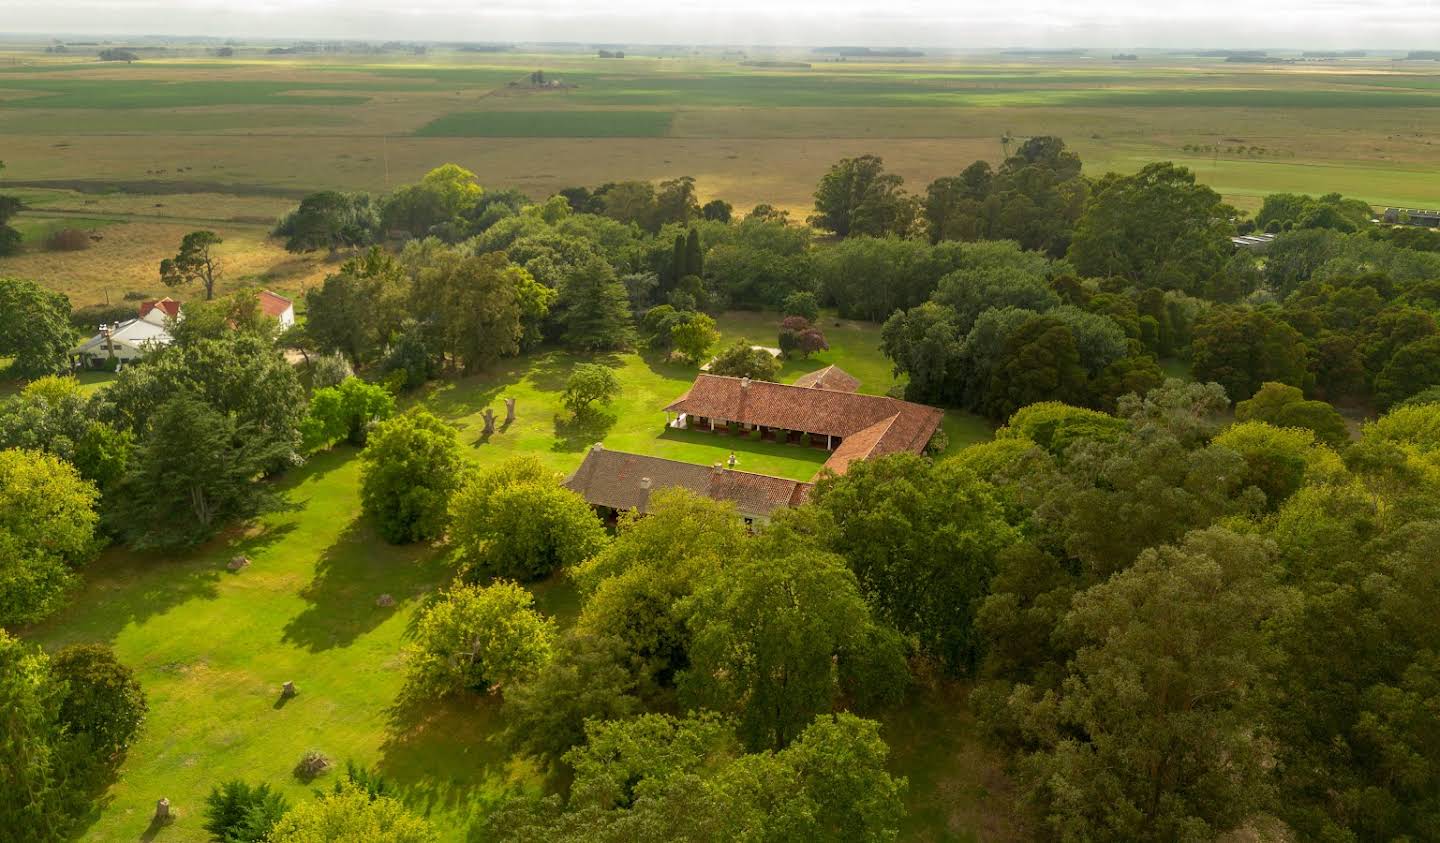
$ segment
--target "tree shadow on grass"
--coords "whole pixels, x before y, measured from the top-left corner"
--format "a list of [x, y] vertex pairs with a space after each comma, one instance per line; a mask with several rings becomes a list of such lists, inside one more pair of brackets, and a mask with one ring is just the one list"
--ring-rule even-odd
[[603, 440], [619, 419], [614, 415], [595, 408], [591, 408], [580, 414], [569, 416], [558, 414], [554, 417], [555, 442], [551, 449], [558, 452], [579, 452]]
[[495, 695], [462, 694], [443, 701], [399, 702], [391, 709], [386, 738], [382, 744], [376, 769], [397, 785], [402, 799], [409, 808], [427, 816], [439, 811], [454, 816], [467, 825], [492, 812], [506, 797], [525, 789], [537, 772], [530, 763], [512, 758], [501, 733], [500, 698]]
[[[356, 518], [323, 553], [317, 562], [314, 578], [299, 594], [308, 604], [301, 613], [291, 618], [284, 628], [283, 640], [315, 652], [348, 646], [361, 636], [373, 630], [401, 608], [403, 604], [422, 595], [448, 576], [448, 561], [424, 544], [398, 546], [385, 543], [365, 520]], [[391, 606], [380, 606], [377, 601], [386, 593], [395, 600]]]
[[591, 363], [617, 369], [624, 366], [624, 359], [616, 352], [600, 352], [589, 354], [569, 353], [554, 351], [534, 360], [527, 373], [526, 378], [535, 389], [544, 392], [563, 392], [565, 383], [577, 365]]

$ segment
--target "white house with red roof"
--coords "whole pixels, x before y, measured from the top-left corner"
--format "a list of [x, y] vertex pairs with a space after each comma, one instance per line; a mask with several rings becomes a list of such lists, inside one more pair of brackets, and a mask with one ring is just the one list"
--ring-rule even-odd
[[78, 367], [94, 367], [103, 365], [110, 360], [116, 360], [119, 365], [140, 359], [153, 350], [171, 343], [170, 325], [182, 318], [180, 302], [167, 298], [142, 302], [137, 317], [111, 324], [101, 324], [95, 335], [71, 351], [71, 355]]

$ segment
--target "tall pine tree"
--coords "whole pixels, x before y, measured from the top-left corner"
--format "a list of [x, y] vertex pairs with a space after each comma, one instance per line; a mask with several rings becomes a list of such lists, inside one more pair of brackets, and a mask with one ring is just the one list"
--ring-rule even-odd
[[567, 279], [563, 293], [565, 340], [570, 346], [587, 351], [621, 350], [630, 346], [635, 338], [627, 292], [609, 264], [599, 256], [592, 256], [580, 264]]

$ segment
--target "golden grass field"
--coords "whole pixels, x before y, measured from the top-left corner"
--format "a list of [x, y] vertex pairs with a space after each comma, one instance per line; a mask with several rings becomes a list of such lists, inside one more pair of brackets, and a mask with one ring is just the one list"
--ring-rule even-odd
[[[616, 62], [573, 53], [540, 55], [439, 53], [422, 57], [271, 57], [254, 48], [224, 60], [181, 49], [127, 66], [37, 52], [0, 49], [0, 146], [7, 169], [0, 176], [34, 206], [21, 220], [40, 232], [70, 217], [104, 219], [104, 240], [85, 253], [0, 259], [0, 272], [37, 278], [71, 294], [78, 304], [103, 299], [105, 290], [148, 289], [158, 283], [154, 268], [188, 228], [214, 228], [228, 239], [234, 281], [246, 278], [293, 291], [325, 273], [313, 260], [292, 260], [264, 238], [266, 226], [306, 191], [327, 188], [385, 191], [452, 160], [476, 172], [486, 186], [518, 188], [539, 199], [565, 186], [692, 175], [704, 198], [721, 197], [743, 210], [765, 201], [804, 217], [819, 176], [838, 158], [875, 152], [915, 190], [982, 157], [996, 163], [1005, 155], [1001, 137], [1059, 134], [1080, 153], [1089, 172], [1131, 171], [1155, 159], [1183, 162], [1239, 208], [1253, 211], [1268, 192], [1343, 192], [1379, 205], [1440, 206], [1440, 65], [1378, 58], [1277, 66], [1233, 65], [1193, 58], [1156, 56], [1137, 63], [1112, 63], [1105, 57], [1018, 61], [999, 56], [885, 62], [813, 63], [807, 70], [740, 67], [735, 56], [632, 57]], [[539, 90], [522, 83], [536, 67], [574, 87]]]

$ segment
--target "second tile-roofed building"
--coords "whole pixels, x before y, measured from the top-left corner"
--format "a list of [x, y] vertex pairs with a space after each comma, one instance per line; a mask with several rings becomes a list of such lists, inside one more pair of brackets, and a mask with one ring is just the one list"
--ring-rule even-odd
[[940, 425], [943, 413], [939, 409], [892, 398], [811, 386], [789, 385], [739, 378], [700, 374], [685, 394], [665, 408], [677, 417], [670, 423], [679, 428], [757, 435], [761, 438], [799, 443], [808, 438], [810, 444], [834, 452], [825, 467], [842, 474], [852, 460], [904, 451], [921, 453]]
[[837, 366], [831, 365], [819, 370], [803, 375], [794, 382], [795, 386], [810, 388], [818, 388], [852, 393], [856, 392], [861, 384], [860, 380], [854, 377]]
[[564, 481], [564, 486], [579, 494], [593, 506], [617, 512], [634, 510], [642, 514], [647, 513], [651, 495], [664, 488], [685, 488], [701, 496], [734, 503], [741, 516], [751, 521], [768, 520], [775, 510], [802, 503], [812, 487], [808, 483], [729, 469], [722, 466], [707, 466], [606, 449], [599, 443], [590, 449], [580, 467]]

